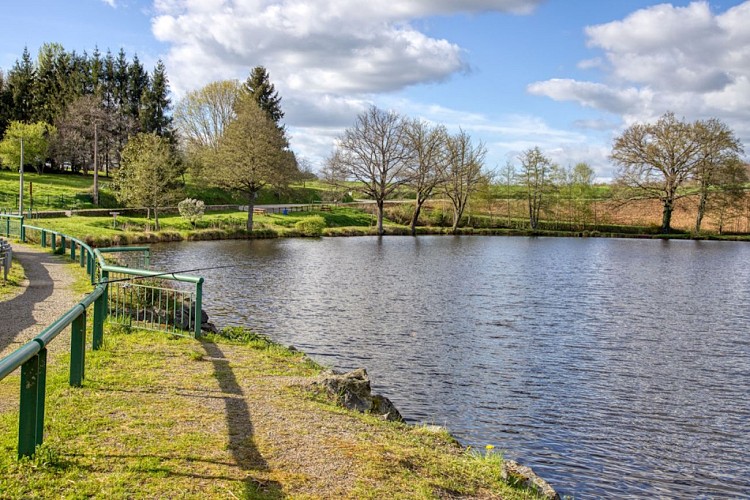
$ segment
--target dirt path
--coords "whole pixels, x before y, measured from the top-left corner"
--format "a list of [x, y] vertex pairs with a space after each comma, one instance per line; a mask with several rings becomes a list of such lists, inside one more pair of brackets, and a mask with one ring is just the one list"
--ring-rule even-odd
[[23, 267], [26, 278], [23, 285], [23, 292], [8, 300], [0, 302], [0, 358], [8, 354], [36, 335], [67, 311], [80, 299], [77, 294], [72, 292], [73, 276], [65, 267], [66, 259], [27, 245], [13, 243], [14, 256]]

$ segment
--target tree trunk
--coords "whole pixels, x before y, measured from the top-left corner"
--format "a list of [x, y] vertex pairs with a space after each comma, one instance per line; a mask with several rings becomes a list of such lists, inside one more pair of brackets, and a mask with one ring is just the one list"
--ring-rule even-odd
[[704, 216], [707, 202], [707, 189], [702, 189], [700, 195], [696, 220], [695, 229], [695, 233], [699, 235], [701, 228], [702, 220]]
[[416, 236], [416, 224], [418, 220], [424, 200], [421, 201], [417, 198], [414, 211], [410, 225], [411, 233], [412, 236]]
[[377, 200], [377, 234], [381, 236], [384, 234], [383, 224], [384, 210], [384, 200]]
[[254, 209], [255, 201], [257, 197], [257, 192], [250, 192], [248, 198], [248, 215], [246, 225], [246, 230], [251, 233], [253, 229], [253, 221]]
[[98, 163], [98, 149], [97, 145], [98, 139], [97, 127], [95, 123], [94, 128], [94, 155], [93, 159], [94, 171], [93, 194], [92, 199], [94, 207], [99, 205], [99, 191], [98, 172], [99, 168]]
[[663, 205], [663, 213], [661, 231], [662, 234], [669, 234], [671, 230], [671, 217], [673, 209], [673, 200], [664, 200]]
[[454, 206], [453, 216], [452, 233], [456, 234], [464, 209], [464, 205], [459, 202], [459, 206]]
[[153, 208], [154, 218], [154, 223], [155, 231], [159, 231], [160, 229], [158, 216], [157, 207], [155, 207]]

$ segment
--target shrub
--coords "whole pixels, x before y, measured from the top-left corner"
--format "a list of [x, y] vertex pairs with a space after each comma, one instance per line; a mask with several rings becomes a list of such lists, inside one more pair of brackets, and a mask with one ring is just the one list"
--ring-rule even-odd
[[204, 214], [205, 208], [204, 202], [200, 200], [189, 198], [186, 199], [178, 203], [178, 211], [182, 217], [190, 222], [193, 227], [196, 227], [196, 223], [201, 219]]
[[314, 237], [318, 237], [322, 235], [323, 231], [326, 227], [325, 219], [321, 216], [311, 216], [299, 221], [295, 225], [295, 229], [301, 236]]

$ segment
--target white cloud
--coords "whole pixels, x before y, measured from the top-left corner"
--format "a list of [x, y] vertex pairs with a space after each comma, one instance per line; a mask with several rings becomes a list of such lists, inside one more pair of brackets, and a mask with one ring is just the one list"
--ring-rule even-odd
[[461, 48], [448, 40], [432, 38], [413, 27], [410, 22], [430, 16], [485, 11], [528, 12], [543, 0], [444, 0], [428, 2], [419, 0], [393, 2], [383, 0], [156, 0], [152, 29], [157, 39], [172, 45], [167, 58], [173, 85], [178, 92], [199, 86], [219, 78], [236, 77], [247, 73], [251, 67], [261, 64], [269, 68], [281, 87], [309, 92], [354, 93], [373, 93], [396, 90], [418, 83], [439, 81], [466, 67]]
[[[589, 47], [603, 51], [604, 59], [598, 67], [606, 72], [606, 83], [555, 79], [530, 84], [526, 89], [532, 94], [543, 95], [559, 101], [574, 101], [584, 106], [620, 115], [625, 124], [651, 120], [669, 110], [687, 118], [717, 117], [727, 122], [747, 144], [750, 139], [750, 109], [745, 104], [750, 98], [750, 0], [720, 13], [714, 13], [707, 1], [695, 1], [684, 7], [663, 4], [636, 11], [622, 20], [585, 28]], [[579, 62], [581, 68], [593, 67], [595, 59]]]
[[116, 0], [100, 0], [104, 3], [113, 8], [115, 8], [117, 7]]
[[376, 96], [421, 83], [443, 81], [455, 73], [468, 70], [462, 47], [451, 41], [432, 37], [416, 28], [413, 23], [431, 16], [489, 12], [528, 13], [545, 0], [272, 0], [155, 0], [152, 30], [156, 38], [170, 46], [166, 59], [172, 89], [177, 96], [216, 80], [234, 78], [244, 80], [255, 65], [265, 66], [282, 97], [286, 124], [292, 137], [291, 143], [297, 152], [319, 164], [330, 151], [335, 137], [354, 121], [357, 114], [376, 101]]

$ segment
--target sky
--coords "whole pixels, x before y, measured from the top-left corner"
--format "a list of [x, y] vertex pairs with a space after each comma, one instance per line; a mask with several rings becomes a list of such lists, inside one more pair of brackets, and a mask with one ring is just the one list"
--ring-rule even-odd
[[462, 129], [487, 146], [487, 168], [500, 169], [534, 146], [563, 167], [587, 161], [602, 182], [612, 179], [617, 171], [608, 158], [614, 138], [631, 124], [654, 121], [668, 110], [687, 120], [718, 118], [730, 126], [750, 150], [750, 1], [727, 0], [658, 2], [643, 0], [29, 0], [4, 4], [0, 44], [0, 69], [9, 70], [26, 46], [34, 56], [44, 42], [60, 42], [68, 51], [125, 50], [129, 59], [136, 53], [149, 69], [161, 58], [166, 65], [174, 101], [214, 80], [233, 79], [245, 80], [254, 66], [265, 65], [279, 93], [293, 150], [319, 169], [334, 147], [336, 139], [370, 105], [444, 125], [454, 132]]

